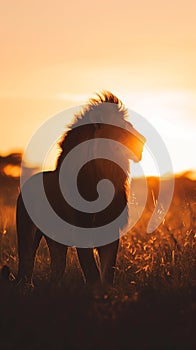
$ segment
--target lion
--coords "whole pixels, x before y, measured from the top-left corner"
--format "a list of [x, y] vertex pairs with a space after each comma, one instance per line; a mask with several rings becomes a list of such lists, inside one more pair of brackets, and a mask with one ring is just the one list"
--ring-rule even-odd
[[[125, 227], [128, 220], [128, 200], [130, 164], [130, 158], [136, 162], [141, 161], [145, 138], [133, 126], [127, 119], [128, 113], [122, 102], [110, 92], [104, 91], [94, 98], [90, 99], [85, 108], [78, 113], [69, 128], [63, 135], [59, 144], [60, 150], [55, 171], [47, 171], [42, 173], [45, 192], [51, 206], [58, 216], [75, 226], [88, 228], [90, 231], [94, 227], [103, 227], [124, 212], [125, 214], [117, 229], [115, 240], [99, 246], [81, 247], [76, 245], [80, 265], [83, 272], [85, 282], [90, 285], [98, 284], [103, 285], [112, 285], [114, 281], [114, 276], [121, 229]], [[130, 150], [129, 154], [117, 149], [111, 150], [123, 166], [123, 170], [117, 162], [107, 159], [96, 157], [98, 144], [89, 148], [89, 152], [94, 153], [95, 157], [84, 165], [78, 175], [77, 183], [80, 194], [89, 202], [96, 200], [98, 196], [97, 185], [102, 179], [109, 179], [114, 185], [114, 196], [110, 204], [102, 210], [95, 213], [82, 212], [70, 206], [63, 197], [59, 183], [59, 175], [63, 162], [71, 150], [86, 141], [98, 139], [114, 140], [121, 143]], [[54, 239], [40, 229], [33, 220], [26, 209], [21, 189], [17, 202], [16, 216], [19, 262], [18, 266], [17, 283], [33, 283], [32, 279], [36, 252], [43, 236], [46, 240], [49, 250], [51, 261], [51, 282], [57, 285], [62, 279], [66, 265], [66, 257], [68, 246], [56, 240], [54, 231]], [[39, 207], [39, 193], [35, 195], [32, 190], [32, 206]], [[30, 188], [32, 179], [40, 174], [36, 174], [25, 183], [26, 189]], [[94, 249], [96, 249], [99, 257], [99, 265], [95, 258]], [[115, 125], [110, 120], [117, 120], [119, 125]]]

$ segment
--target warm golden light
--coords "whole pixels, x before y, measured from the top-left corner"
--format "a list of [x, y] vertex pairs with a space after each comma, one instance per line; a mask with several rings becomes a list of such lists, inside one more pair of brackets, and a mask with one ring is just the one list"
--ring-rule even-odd
[[[54, 7], [53, 2], [44, 0], [40, 3], [29, 0], [28, 5], [13, 3], [11, 11], [9, 2], [4, 2], [1, 11], [1, 48], [0, 65], [2, 69], [0, 87], [1, 154], [14, 149], [24, 149], [34, 132], [47, 119], [61, 110], [85, 103], [94, 93], [103, 89], [110, 90], [125, 102], [126, 106], [140, 113], [155, 126], [167, 145], [173, 162], [174, 171], [178, 172], [187, 169], [195, 168], [194, 158], [195, 140], [194, 133], [196, 109], [196, 76], [195, 72], [196, 52], [195, 44], [196, 30], [195, 22], [196, 2], [191, 0], [157, 2], [153, 0], [138, 2], [124, 0], [117, 6], [116, 1], [106, 3], [102, 1], [98, 3], [87, 0], [77, 4], [77, 10], [74, 2], [66, 3], [62, 0], [58, 0], [58, 6]], [[148, 173], [154, 173], [153, 167], [148, 166]], [[65, 125], [70, 121], [71, 117], [65, 119]]]
[[19, 166], [7, 165], [6, 165], [3, 170], [4, 174], [8, 176], [17, 177], [21, 176], [20, 175], [20, 168]]

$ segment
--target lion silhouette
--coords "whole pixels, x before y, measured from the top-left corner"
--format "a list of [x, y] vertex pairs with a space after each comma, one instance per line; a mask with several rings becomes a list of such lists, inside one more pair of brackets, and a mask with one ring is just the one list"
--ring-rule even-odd
[[[128, 218], [129, 163], [129, 157], [136, 162], [141, 160], [145, 138], [133, 128], [132, 124], [127, 121], [128, 114], [127, 110], [119, 99], [110, 92], [104, 91], [89, 101], [85, 107], [75, 118], [69, 129], [63, 136], [59, 144], [60, 148], [60, 154], [57, 160], [56, 169], [52, 171], [43, 172], [43, 180], [46, 195], [51, 206], [58, 216], [67, 221], [71, 224], [80, 227], [85, 227], [89, 229], [106, 225], [124, 212], [123, 220], [119, 224], [115, 240], [97, 247], [76, 247], [80, 265], [84, 275], [86, 283], [92, 284], [97, 283], [111, 285], [114, 280], [114, 274], [119, 242], [120, 231], [126, 225]], [[94, 140], [98, 138], [114, 140], [129, 148], [131, 155], [114, 148], [112, 151], [115, 156], [117, 161], [96, 157], [98, 144], [91, 146], [88, 151], [95, 154], [94, 159], [85, 163], [78, 175], [77, 183], [78, 189], [82, 197], [90, 203], [98, 198], [97, 185], [102, 179], [108, 179], [114, 184], [114, 196], [110, 204], [102, 210], [96, 213], [91, 213], [81, 212], [67, 203], [62, 195], [59, 183], [59, 173], [65, 157], [77, 146], [88, 140]], [[17, 202], [17, 209], [16, 214], [19, 264], [18, 267], [17, 283], [32, 283], [32, 277], [36, 252], [42, 237], [46, 240], [49, 249], [51, 261], [51, 281], [56, 285], [62, 278], [65, 270], [66, 262], [67, 245], [55, 241], [55, 231], [53, 239], [47, 236], [47, 232], [43, 232], [33, 221], [26, 209], [21, 190]], [[39, 194], [34, 195], [32, 192], [32, 205], [39, 208]], [[98, 265], [94, 256], [93, 248], [97, 248], [100, 264]], [[120, 127], [110, 122], [112, 118], [118, 120]], [[30, 188], [31, 179], [23, 185]], [[118, 163], [118, 159], [120, 164], [123, 164], [123, 170]], [[40, 209], [40, 216], [43, 214]]]

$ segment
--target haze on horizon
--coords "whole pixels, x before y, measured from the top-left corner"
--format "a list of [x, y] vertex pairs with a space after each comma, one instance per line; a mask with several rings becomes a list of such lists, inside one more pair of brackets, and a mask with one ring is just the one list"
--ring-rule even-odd
[[[0, 33], [1, 47], [0, 65], [1, 69], [0, 92], [0, 111], [1, 133], [0, 154], [6, 154], [13, 150], [24, 149], [33, 134], [43, 122], [61, 110], [85, 103], [94, 93], [104, 89], [110, 90], [120, 98], [128, 108], [136, 111], [149, 121], [158, 131], [166, 144], [171, 157], [175, 172], [196, 168], [195, 159], [196, 92], [196, 24], [195, 19], [196, 3], [192, 0], [157, 1], [153, 0], [136, 2], [131, 0], [113, 1], [74, 1], [67, 3], [62, 0], [52, 1], [16, 1], [2, 2], [0, 11], [1, 29]], [[145, 171], [150, 174], [154, 174], [153, 162], [148, 160], [149, 156], [145, 153]], [[71, 120], [71, 116], [65, 120], [65, 125]]]

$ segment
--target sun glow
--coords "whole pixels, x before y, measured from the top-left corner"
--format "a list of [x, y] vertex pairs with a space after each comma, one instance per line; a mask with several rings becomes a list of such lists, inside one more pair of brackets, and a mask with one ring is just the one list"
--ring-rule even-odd
[[[0, 68], [2, 66], [0, 86], [1, 154], [17, 149], [25, 149], [32, 135], [41, 124], [60, 110], [83, 104], [95, 93], [105, 89], [117, 95], [127, 107], [142, 115], [155, 127], [166, 144], [172, 160], [174, 171], [178, 172], [196, 167], [194, 158], [195, 140], [194, 130], [196, 119], [196, 76], [195, 72], [196, 52], [195, 40], [196, 34], [195, 18], [196, 4], [193, 0], [183, 0], [179, 2], [166, 0], [162, 3], [152, 0], [140, 2], [126, 1], [111, 8], [110, 2], [104, 3], [104, 8], [100, 3], [85, 1], [77, 4], [77, 12], [74, 1], [66, 3], [60, 0], [58, 6], [54, 7], [51, 1], [44, 0], [40, 2], [30, 0], [29, 2], [12, 2], [11, 12], [9, 1], [4, 3], [1, 9], [1, 30], [0, 35], [1, 43]], [[144, 148], [142, 164], [146, 162], [145, 171], [152, 175], [157, 172]], [[108, 41], [108, 27], [112, 33]], [[83, 20], [79, 30], [77, 24]], [[64, 125], [71, 119], [65, 118]], [[116, 25], [118, 19], [121, 25]]]
[[[149, 121], [158, 132], [165, 144], [170, 155], [173, 166], [174, 172], [180, 172], [191, 168], [194, 169], [196, 165], [194, 161], [195, 157], [194, 152], [195, 135], [194, 126], [196, 126], [196, 121], [195, 117], [196, 111], [196, 91], [164, 91], [157, 93], [152, 91], [151, 93], [132, 94], [130, 98], [124, 97], [126, 104], [136, 111]], [[141, 163], [144, 167], [149, 175], [156, 175], [156, 168], [151, 159], [146, 148], [145, 147], [143, 154], [143, 158]], [[129, 118], [131, 122], [131, 114]], [[133, 126], [137, 128], [137, 124]], [[166, 168], [164, 172], [168, 172]]]
[[20, 177], [20, 168], [19, 166], [15, 166], [11, 165], [7, 164], [9, 165], [6, 165], [3, 169], [4, 174], [8, 176], [17, 177], [15, 178]]

